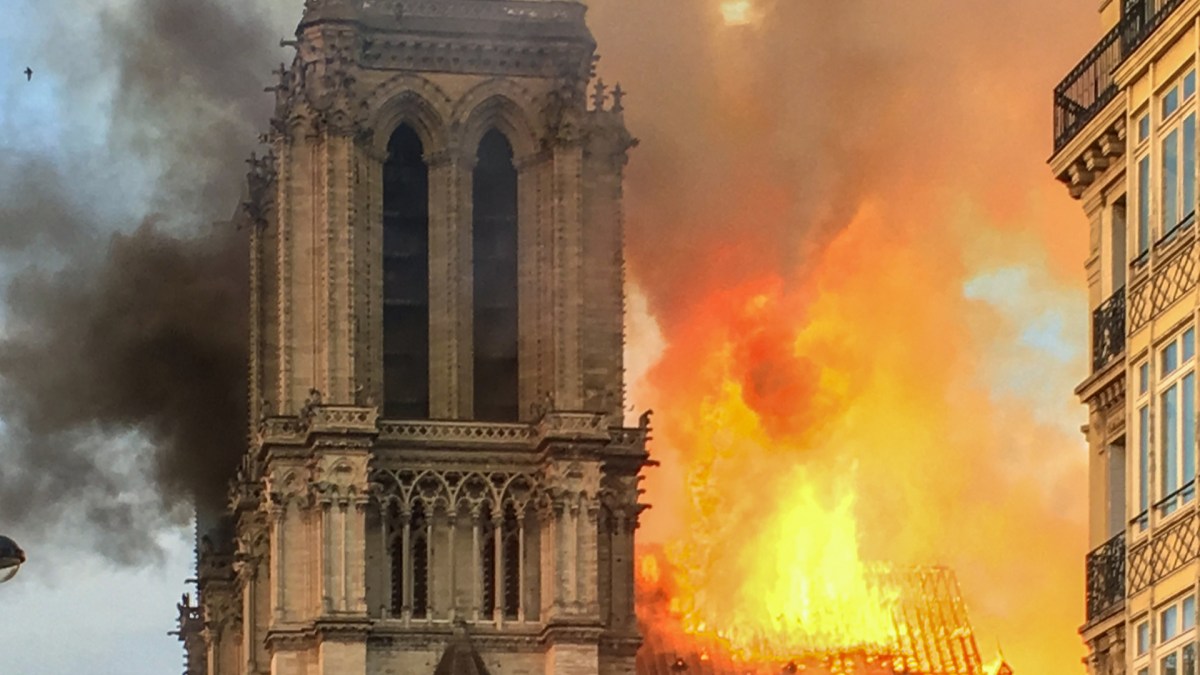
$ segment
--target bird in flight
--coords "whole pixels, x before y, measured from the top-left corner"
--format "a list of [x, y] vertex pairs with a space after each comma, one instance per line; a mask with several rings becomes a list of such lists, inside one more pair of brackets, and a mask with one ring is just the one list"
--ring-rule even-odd
[[23, 71], [27, 78], [27, 81], [31, 81], [33, 73], [33, 70], [29, 67], [28, 67]]

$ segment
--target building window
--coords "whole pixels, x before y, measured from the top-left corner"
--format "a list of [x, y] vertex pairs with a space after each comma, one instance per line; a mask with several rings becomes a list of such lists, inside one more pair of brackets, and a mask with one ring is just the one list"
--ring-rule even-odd
[[1179, 608], [1176, 604], [1166, 608], [1160, 612], [1160, 629], [1158, 639], [1160, 643], [1168, 642], [1178, 636], [1179, 632]]
[[1158, 675], [1196, 675], [1195, 610], [1195, 594], [1169, 602], [1159, 610], [1158, 633], [1156, 643], [1161, 646], [1156, 650], [1158, 658]]
[[1150, 218], [1151, 208], [1150, 202], [1151, 180], [1150, 156], [1142, 156], [1138, 161], [1138, 236], [1137, 249], [1139, 257], [1148, 253], [1151, 242]]
[[518, 392], [517, 191], [518, 175], [513, 162], [513, 150], [507, 138], [500, 131], [492, 130], [483, 137], [478, 150], [478, 161], [473, 175], [474, 371], [474, 411], [476, 420], [516, 422], [519, 414]]
[[384, 278], [383, 323], [384, 416], [395, 419], [424, 419], [429, 417], [429, 359], [428, 170], [421, 141], [412, 127], [401, 126], [392, 134], [383, 171], [384, 188], [383, 209], [383, 274]]
[[1136, 162], [1136, 223], [1134, 248], [1136, 252], [1135, 263], [1143, 260], [1148, 253], [1152, 242], [1151, 221], [1151, 201], [1152, 177], [1150, 149], [1151, 117], [1147, 110], [1138, 116], [1137, 127], [1137, 142], [1135, 152], [1132, 154]]
[[1136, 655], [1140, 656], [1148, 653], [1150, 645], [1150, 626], [1148, 621], [1142, 621], [1136, 625], [1136, 637], [1135, 641], [1136, 651]]
[[1196, 470], [1195, 461], [1196, 387], [1195, 364], [1196, 336], [1194, 328], [1189, 328], [1159, 349], [1160, 378], [1157, 387], [1157, 397], [1159, 424], [1158, 451], [1160, 500], [1158, 506], [1161, 516], [1168, 516], [1195, 498], [1195, 484]]
[[1193, 68], [1182, 77], [1175, 80], [1160, 98], [1161, 119], [1162, 127], [1158, 135], [1162, 140], [1160, 146], [1160, 193], [1161, 232], [1163, 237], [1167, 238], [1180, 228], [1194, 221], [1196, 206], [1196, 110], [1195, 106], [1196, 72]]
[[1173, 653], [1163, 657], [1160, 661], [1160, 666], [1159, 671], [1160, 675], [1179, 675], [1178, 666], [1178, 654]]
[[1138, 514], [1134, 520], [1139, 531], [1147, 530], [1149, 524], [1150, 488], [1150, 407], [1149, 384], [1149, 362], [1143, 362], [1137, 367], [1138, 379], [1136, 406], [1136, 432], [1137, 482], [1135, 490], [1137, 496]]

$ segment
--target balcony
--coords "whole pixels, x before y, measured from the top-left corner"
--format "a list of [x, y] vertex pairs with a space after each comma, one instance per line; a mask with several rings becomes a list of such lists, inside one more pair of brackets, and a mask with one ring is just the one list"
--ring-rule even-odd
[[1124, 352], [1125, 346], [1125, 329], [1126, 299], [1125, 287], [1122, 287], [1093, 312], [1093, 372], [1100, 371]]
[[1089, 554], [1086, 561], [1087, 573], [1087, 621], [1091, 622], [1104, 617], [1114, 608], [1122, 604], [1125, 598], [1125, 557], [1126, 551], [1125, 534], [1121, 533]]
[[1116, 87], [1111, 72], [1127, 58], [1182, 4], [1184, 0], [1125, 0], [1122, 19], [1070, 72], [1054, 90], [1054, 153], [1058, 154], [1116, 95]]

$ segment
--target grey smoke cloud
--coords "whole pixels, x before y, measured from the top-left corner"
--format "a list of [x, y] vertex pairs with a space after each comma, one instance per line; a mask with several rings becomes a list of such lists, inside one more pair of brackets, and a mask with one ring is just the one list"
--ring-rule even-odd
[[[271, 100], [262, 90], [279, 55], [272, 47], [279, 37], [261, 5], [231, 0], [133, 0], [112, 7], [60, 1], [41, 23], [66, 30], [86, 24], [98, 33], [86, 62], [66, 60], [55, 46], [72, 37], [46, 28], [38, 74], [63, 80], [65, 95], [94, 90], [91, 78], [108, 78], [116, 85], [109, 109], [95, 113], [108, 121], [104, 142], [80, 145], [70, 162], [56, 146], [0, 155], [0, 256], [10, 261], [0, 341], [0, 458], [0, 523], [10, 530], [34, 532], [77, 525], [89, 533], [84, 542], [119, 564], [139, 564], [156, 553], [155, 535], [163, 525], [185, 522], [193, 500], [205, 511], [223, 504], [226, 482], [245, 447], [246, 271], [245, 233], [227, 221], [239, 200], [246, 157], [267, 120]], [[150, 179], [144, 212], [127, 216], [128, 208], [100, 208], [80, 186], [104, 184], [99, 172], [140, 172]], [[119, 205], [122, 194], [103, 195]]]

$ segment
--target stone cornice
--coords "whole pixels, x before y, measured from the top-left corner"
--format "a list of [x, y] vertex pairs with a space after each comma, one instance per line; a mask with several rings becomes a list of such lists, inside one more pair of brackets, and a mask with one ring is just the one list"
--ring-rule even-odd
[[590, 66], [594, 44], [582, 42], [564, 44], [491, 41], [485, 45], [475, 37], [463, 37], [415, 38], [405, 35], [379, 34], [369, 37], [360, 62], [364, 69], [373, 71], [428, 72], [482, 75], [554, 78], [565, 71], [581, 76], [587, 74], [581, 71]]
[[[454, 636], [453, 626], [447, 623], [405, 626], [403, 621], [376, 621], [368, 639], [371, 644], [413, 650], [442, 651]], [[491, 624], [470, 624], [468, 630], [471, 641], [483, 652], [506, 652], [539, 653], [545, 651], [541, 638], [543, 628], [542, 624], [512, 624], [499, 629]]]
[[611, 633], [605, 633], [600, 640], [600, 648], [603, 653], [614, 656], [631, 658], [636, 656], [644, 641], [641, 635], [636, 633], [627, 634]]
[[1105, 401], [1118, 395], [1123, 398], [1125, 389], [1125, 358], [1116, 358], [1102, 369], [1094, 373], [1076, 388], [1075, 393], [1084, 404], [1096, 404], [1102, 407], [1106, 407]]
[[1067, 185], [1072, 198], [1081, 199], [1087, 189], [1098, 182], [1109, 169], [1122, 170], [1123, 164], [1119, 159], [1124, 156], [1126, 139], [1125, 116], [1127, 95], [1121, 90], [1062, 150], [1054, 154], [1049, 161], [1050, 168], [1059, 181]]
[[572, 644], [591, 645], [599, 643], [604, 632], [603, 628], [599, 622], [589, 621], [581, 621], [577, 622], [561, 621], [547, 625], [540, 636], [540, 641], [548, 647], [558, 644]]
[[342, 618], [324, 617], [314, 621], [284, 626], [274, 626], [267, 633], [265, 640], [272, 649], [280, 647], [295, 649], [306, 649], [323, 641], [338, 642], [360, 642], [366, 640], [372, 631], [375, 622], [366, 618]]

